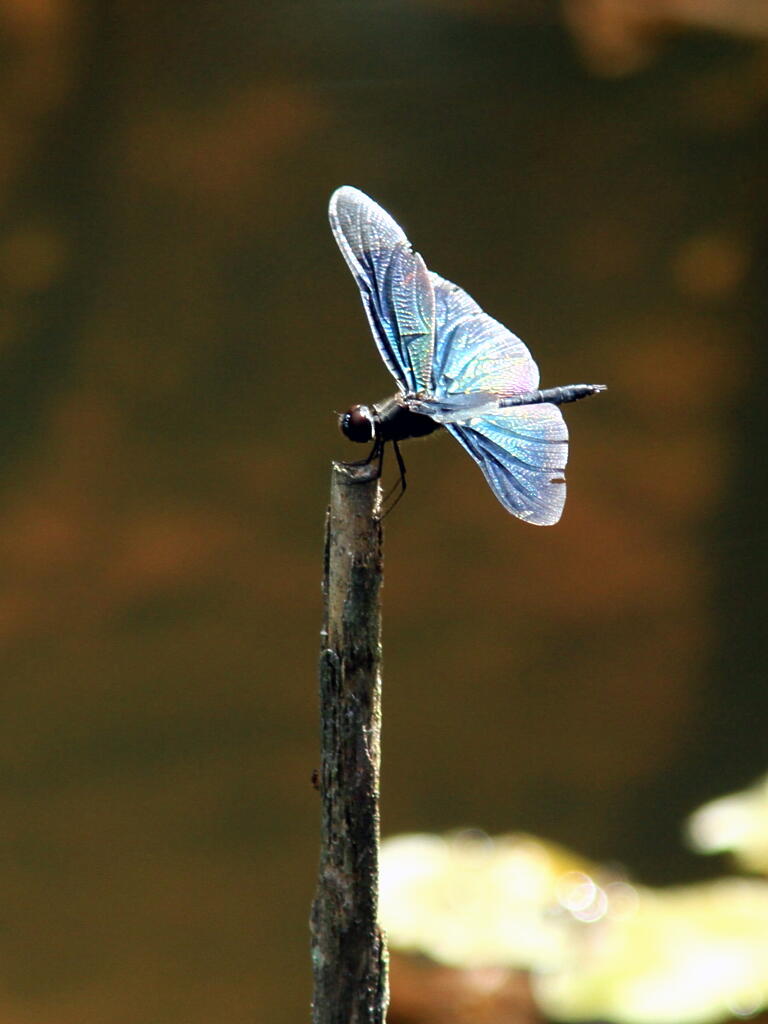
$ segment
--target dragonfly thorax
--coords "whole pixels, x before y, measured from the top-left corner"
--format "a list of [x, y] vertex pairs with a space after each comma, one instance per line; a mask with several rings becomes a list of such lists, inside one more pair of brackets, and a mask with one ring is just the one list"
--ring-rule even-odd
[[364, 444], [373, 440], [384, 442], [389, 441], [398, 441], [425, 436], [439, 429], [441, 424], [429, 416], [417, 413], [408, 408], [402, 396], [398, 394], [373, 405], [355, 405], [340, 417], [339, 424], [341, 431], [350, 440]]

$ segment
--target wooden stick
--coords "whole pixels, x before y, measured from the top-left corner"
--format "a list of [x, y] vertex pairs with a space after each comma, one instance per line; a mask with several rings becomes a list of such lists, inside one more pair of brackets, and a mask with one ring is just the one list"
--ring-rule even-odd
[[324, 612], [320, 662], [321, 758], [320, 781], [322, 812], [319, 878], [311, 918], [311, 944], [314, 981], [312, 1024], [384, 1024], [388, 999], [386, 948], [378, 923], [379, 783], [381, 708], [381, 638], [380, 593], [382, 578], [381, 490], [376, 467], [333, 463], [325, 545]]

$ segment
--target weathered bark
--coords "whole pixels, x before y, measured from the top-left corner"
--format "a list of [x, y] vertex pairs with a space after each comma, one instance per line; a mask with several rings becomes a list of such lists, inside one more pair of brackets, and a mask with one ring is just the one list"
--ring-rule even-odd
[[333, 463], [325, 546], [324, 611], [320, 664], [321, 759], [320, 786], [322, 805], [320, 868], [311, 921], [314, 982], [312, 1024], [384, 1024], [388, 995], [386, 950], [378, 924], [379, 777], [381, 708], [381, 639], [380, 590], [382, 579], [380, 483], [371, 467]]

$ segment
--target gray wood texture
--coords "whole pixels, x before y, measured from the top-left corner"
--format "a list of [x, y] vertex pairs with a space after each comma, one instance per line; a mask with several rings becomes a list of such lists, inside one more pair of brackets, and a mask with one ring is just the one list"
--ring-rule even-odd
[[314, 980], [312, 1024], [384, 1024], [388, 999], [386, 946], [378, 925], [379, 780], [381, 712], [381, 625], [382, 543], [380, 483], [372, 467], [333, 463], [325, 542], [324, 611], [320, 661], [321, 766], [319, 782], [322, 806], [319, 878], [311, 918], [311, 945]]

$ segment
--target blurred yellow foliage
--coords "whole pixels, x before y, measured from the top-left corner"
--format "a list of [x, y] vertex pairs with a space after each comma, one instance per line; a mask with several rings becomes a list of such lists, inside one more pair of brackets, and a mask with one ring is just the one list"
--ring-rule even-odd
[[726, 852], [731, 853], [739, 865], [749, 871], [768, 874], [768, 775], [746, 790], [711, 801], [700, 808], [687, 820], [686, 831], [690, 844], [699, 852], [708, 854]]
[[768, 1004], [768, 882], [730, 878], [702, 884], [661, 889], [639, 886], [558, 846], [522, 834], [492, 838], [480, 833], [459, 833], [453, 836], [403, 835], [383, 843], [381, 871], [381, 920], [394, 951], [423, 953], [437, 963], [468, 972], [502, 968], [530, 971], [535, 999], [543, 1016], [566, 1021], [603, 1020], [621, 1024], [704, 1024], [759, 1012]]

